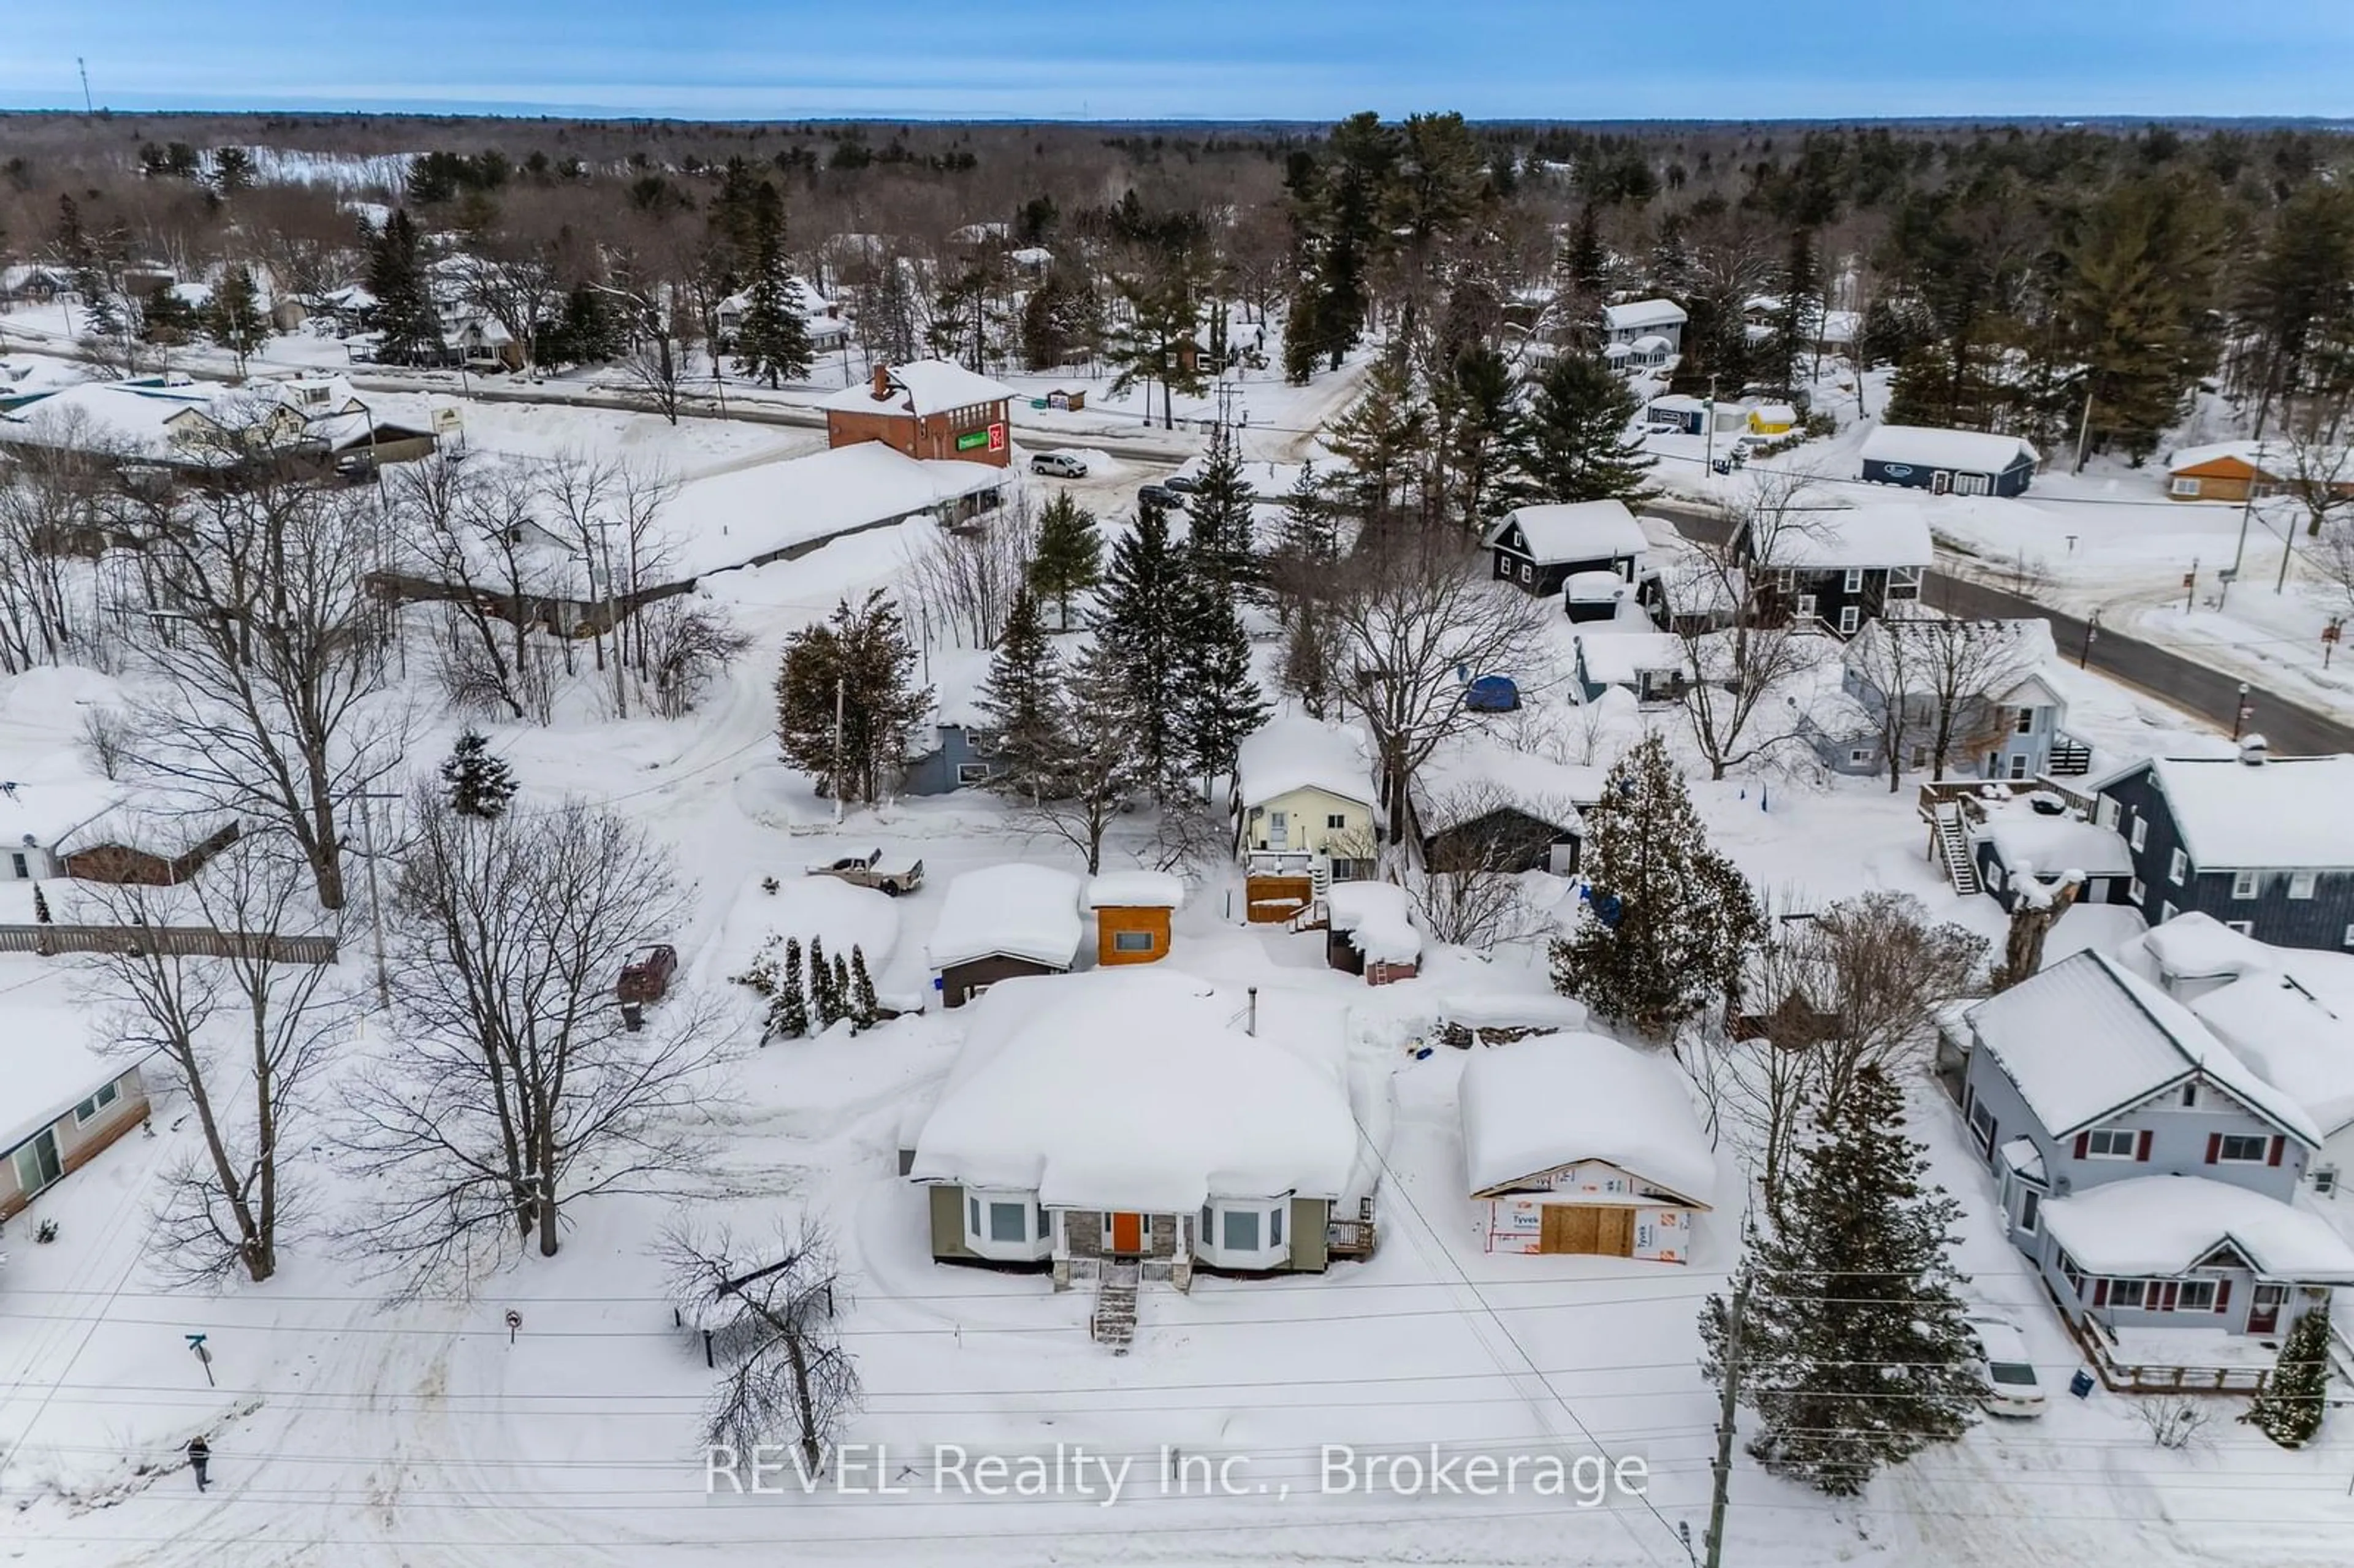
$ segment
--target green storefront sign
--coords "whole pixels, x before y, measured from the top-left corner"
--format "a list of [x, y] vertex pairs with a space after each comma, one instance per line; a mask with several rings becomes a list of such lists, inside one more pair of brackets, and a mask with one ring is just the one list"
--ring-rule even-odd
[[982, 448], [988, 444], [991, 436], [986, 429], [960, 434], [955, 440], [955, 450], [960, 452]]

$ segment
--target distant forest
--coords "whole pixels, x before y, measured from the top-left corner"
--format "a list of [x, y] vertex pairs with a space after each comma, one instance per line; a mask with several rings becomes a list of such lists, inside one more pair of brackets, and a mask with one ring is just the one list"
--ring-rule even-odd
[[99, 116], [0, 118], [0, 260], [116, 274], [147, 261], [195, 281], [244, 270], [280, 297], [322, 296], [383, 273], [387, 228], [426, 255], [461, 251], [511, 297], [539, 361], [620, 354], [623, 340], [716, 338], [715, 304], [781, 264], [854, 305], [864, 348], [886, 358], [940, 352], [977, 366], [1075, 364], [1114, 355], [1182, 377], [1170, 343], [1235, 317], [1281, 322], [1285, 368], [1299, 378], [1371, 342], [1390, 347], [1407, 398], [1445, 410], [1490, 396], [1489, 355], [1590, 349], [1603, 303], [1659, 293], [1689, 311], [1677, 387], [1800, 391], [1829, 353], [1895, 369], [1892, 416], [2147, 456], [2203, 385], [2236, 399], [2251, 429], [2338, 433], [2354, 387], [2354, 135], [2310, 126], [2055, 124], [1500, 125], [1432, 114], [1394, 122], [1362, 114], [1331, 127], [698, 122], [313, 116]]

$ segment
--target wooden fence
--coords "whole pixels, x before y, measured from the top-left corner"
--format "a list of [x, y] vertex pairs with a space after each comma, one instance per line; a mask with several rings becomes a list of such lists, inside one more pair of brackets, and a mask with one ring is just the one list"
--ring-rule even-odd
[[239, 957], [255, 950], [274, 961], [317, 964], [336, 962], [338, 948], [334, 938], [322, 936], [235, 932], [207, 927], [101, 926], [50, 924], [0, 924], [0, 953], [31, 953], [45, 957], [61, 954], [155, 951], [178, 956]]

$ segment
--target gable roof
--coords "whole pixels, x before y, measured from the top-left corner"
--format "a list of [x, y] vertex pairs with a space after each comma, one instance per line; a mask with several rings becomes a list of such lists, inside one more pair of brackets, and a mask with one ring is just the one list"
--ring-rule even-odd
[[1373, 781], [1366, 753], [1356, 730], [1328, 725], [1302, 715], [1282, 715], [1271, 719], [1240, 744], [1235, 765], [1235, 790], [1246, 808], [1304, 789], [1314, 789], [1369, 807], [1373, 805]]
[[2049, 621], [2041, 618], [1967, 620], [1926, 615], [1882, 616], [1869, 622], [1841, 652], [1845, 668], [1869, 682], [1876, 669], [1886, 670], [1882, 644], [1893, 639], [1934, 651], [1937, 639], [1948, 634], [1978, 640], [1981, 647], [1969, 652], [1965, 665], [1961, 648], [1955, 649], [1951, 666], [1939, 664], [1939, 686], [1947, 673], [1968, 679], [1972, 689], [1955, 691], [1955, 696], [1993, 700], [2007, 696], [2034, 681], [2057, 700], [2062, 696], [2048, 673], [2060, 662]]
[[1934, 543], [1922, 509], [1899, 502], [1804, 513], [1799, 521], [1776, 527], [1759, 558], [1761, 566], [1824, 568], [1928, 567], [1934, 564]]
[[1611, 331], [1628, 331], [1649, 327], [1683, 324], [1689, 320], [1687, 312], [1672, 301], [1662, 298], [1655, 298], [1606, 306], [1602, 313], [1606, 325]]
[[1693, 1113], [1690, 1095], [1663, 1059], [1590, 1032], [1575, 1031], [1528, 1038], [1501, 1045], [1473, 1048], [1464, 1064], [1458, 1101], [1470, 1193], [1482, 1196], [1578, 1160], [1600, 1160], [1704, 1208], [1715, 1185], [1716, 1158]]
[[68, 1114], [77, 1103], [154, 1054], [154, 1047], [131, 1047], [113, 1038], [70, 969], [42, 967], [48, 961], [28, 956], [0, 959], [0, 982], [8, 995], [8, 1027], [0, 1033], [0, 1157]]
[[2175, 1276], [2186, 1273], [2221, 1245], [2236, 1249], [2262, 1277], [2305, 1283], [2354, 1283], [2354, 1249], [2325, 1219], [2253, 1191], [2200, 1177], [2154, 1175], [2103, 1183], [2072, 1195], [2044, 1199], [2041, 1212], [2051, 1234], [2084, 1272], [2108, 1276]]
[[1192, 1213], [1209, 1197], [1271, 1197], [1286, 1192], [1337, 1200], [1349, 1187], [1360, 1140], [1349, 1097], [1340, 1010], [1278, 988], [1263, 988], [1256, 1035], [1235, 1025], [1242, 1000], [1163, 964], [1001, 981], [968, 1006], [966, 1038], [939, 1097], [915, 1137], [911, 1180], [1034, 1192], [1044, 1205]]
[[1482, 542], [1494, 547], [1513, 526], [1518, 525], [1531, 558], [1542, 566], [1571, 561], [1611, 559], [1642, 555], [1649, 541], [1630, 510], [1619, 500], [1606, 499], [1584, 503], [1530, 504], [1513, 509], [1490, 528]]
[[2305, 758], [2271, 758], [2253, 765], [2237, 758], [2156, 758], [2121, 768], [2091, 786], [2098, 793], [2147, 768], [2168, 809], [2189, 858], [2200, 870], [2275, 869], [2338, 870], [2354, 868], [2354, 814], [2345, 808], [2354, 798], [2354, 754]]
[[1859, 454], [1862, 461], [1910, 464], [1917, 467], [1998, 474], [2007, 471], [2022, 459], [2031, 463], [2041, 460], [2035, 448], [2020, 437], [1940, 428], [1882, 425], [1866, 437]]
[[1416, 773], [1413, 789], [1416, 821], [1426, 833], [1442, 832], [1477, 818], [1491, 805], [1507, 806], [1567, 832], [1583, 832], [1582, 808], [1600, 800], [1608, 775], [1606, 768], [1561, 763], [1534, 753], [1517, 750], [1477, 734], [1468, 734], [1442, 744]]
[[2168, 458], [2167, 465], [2169, 474], [2179, 474], [2212, 464], [2221, 464], [2253, 472], [2265, 471], [2259, 460], [2260, 445], [2253, 440], [2230, 440], [2185, 447], [2175, 450]]
[[1966, 1012], [1977, 1048], [1991, 1054], [2051, 1136], [2062, 1139], [2194, 1077], [2216, 1085], [2260, 1117], [2308, 1146], [2318, 1147], [2322, 1138], [2313, 1119], [2291, 1098], [2268, 1084], [2210, 1032], [2188, 1009], [2104, 954], [2088, 948]]
[[905, 413], [923, 417], [972, 405], [1010, 399], [1015, 395], [1010, 387], [945, 360], [925, 359], [889, 368], [886, 373], [893, 392], [883, 399], [875, 398], [871, 383], [863, 381], [832, 394], [816, 405], [822, 409], [852, 412]]
[[1083, 936], [1079, 878], [1059, 869], [1023, 863], [1008, 863], [968, 871], [951, 880], [927, 951], [932, 968], [942, 969], [1000, 954], [1066, 969], [1075, 961]]

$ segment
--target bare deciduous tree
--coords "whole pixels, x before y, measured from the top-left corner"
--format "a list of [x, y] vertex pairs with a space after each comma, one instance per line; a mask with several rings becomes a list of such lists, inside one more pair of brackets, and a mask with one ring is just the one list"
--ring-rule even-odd
[[904, 578], [908, 603], [907, 618], [921, 644], [929, 646], [937, 632], [959, 645], [987, 649], [996, 643], [1016, 593], [1025, 584], [1035, 539], [1035, 524], [1026, 499], [940, 530], [935, 538], [909, 556]]
[[1470, 678], [1496, 673], [1529, 676], [1543, 643], [1543, 602], [1474, 573], [1456, 542], [1428, 532], [1360, 551], [1339, 567], [1325, 622], [1336, 648], [1344, 705], [1364, 725], [1374, 744], [1380, 794], [1392, 842], [1401, 841], [1406, 830], [1407, 791], [1416, 772], [1464, 719]]
[[90, 885], [90, 899], [122, 926], [202, 925], [231, 937], [228, 957], [190, 956], [136, 941], [91, 958], [115, 1039], [163, 1064], [169, 1082], [186, 1094], [204, 1147], [169, 1170], [158, 1213], [157, 1249], [164, 1266], [189, 1282], [217, 1279], [239, 1270], [257, 1284], [272, 1277], [290, 1217], [300, 1213], [281, 1180], [283, 1150], [302, 1145], [288, 1133], [306, 1107], [305, 1084], [350, 1026], [356, 1011], [333, 965], [290, 960], [281, 938], [299, 936], [337, 938], [341, 922], [310, 901], [308, 867], [277, 835], [249, 835], [214, 855], [193, 880], [173, 886]]
[[469, 1271], [518, 1239], [552, 1256], [567, 1207], [591, 1194], [636, 1189], [693, 1164], [705, 1075], [733, 1046], [717, 1006], [676, 991], [632, 1031], [616, 1003], [614, 981], [631, 949], [676, 932], [689, 907], [663, 849], [624, 818], [578, 803], [484, 819], [458, 814], [431, 789], [414, 795], [409, 842], [389, 900], [398, 1041], [383, 1065], [355, 1089], [351, 1152], [359, 1171], [379, 1184], [381, 1206], [353, 1238], [419, 1282], [448, 1270]]
[[705, 1419], [705, 1441], [744, 1454], [781, 1442], [792, 1442], [801, 1452], [804, 1473], [815, 1477], [832, 1441], [863, 1404], [863, 1388], [854, 1361], [841, 1342], [838, 1321], [848, 1307], [831, 1236], [816, 1221], [805, 1221], [797, 1234], [779, 1233], [765, 1252], [745, 1245], [725, 1230], [705, 1236], [679, 1224], [667, 1232], [662, 1246], [682, 1319], [700, 1329], [725, 1376]]
[[1552, 845], [1552, 836], [1535, 818], [1575, 821], [1575, 807], [1565, 801], [1523, 801], [1492, 782], [1476, 781], [1444, 790], [1424, 803], [1416, 814], [1422, 832], [1433, 837], [1419, 876], [1410, 884], [1419, 925], [1436, 941], [1483, 949], [1531, 940], [1551, 930], [1552, 917], [1531, 902], [1517, 874], [1532, 863], [1542, 865]]
[[716, 605], [689, 596], [672, 596], [644, 605], [625, 623], [632, 629], [632, 645], [644, 660], [652, 709], [661, 717], [676, 719], [690, 712], [705, 688], [750, 646], [751, 637], [735, 627]]
[[1800, 739], [1806, 714], [1794, 699], [1797, 678], [1815, 664], [1824, 640], [1795, 634], [1779, 612], [1767, 563], [1787, 551], [1810, 525], [1800, 504], [1806, 481], [1781, 475], [1766, 475], [1723, 539], [1696, 542], [1674, 566], [1668, 589], [1672, 630], [1683, 644], [1682, 706], [1712, 779], [1723, 779], [1730, 768], [1769, 758]]
[[1955, 924], [1933, 922], [1921, 901], [1907, 894], [1877, 889], [1833, 903], [1807, 924], [1800, 960], [1815, 977], [1806, 997], [1816, 1013], [1820, 1076], [1819, 1113], [1828, 1121], [1838, 1115], [1867, 1067], [1893, 1073], [1903, 1056], [1920, 1048], [1927, 1038], [1933, 1008], [1978, 988], [1988, 946], [1984, 938]]
[[1956, 758], [1972, 755], [2006, 728], [2005, 716], [1994, 708], [1995, 702], [2033, 672], [2034, 659], [2031, 630], [2039, 623], [1927, 616], [1888, 624], [1900, 627], [1914, 645], [1911, 656], [1913, 687], [1927, 708], [1920, 739], [1927, 752], [1933, 780], [1942, 780]]
[[406, 718], [383, 687], [378, 615], [365, 574], [384, 556], [380, 523], [371, 496], [296, 482], [272, 470], [269, 455], [247, 444], [245, 482], [198, 488], [168, 506], [137, 556], [146, 613], [127, 622], [155, 683], [133, 706], [133, 767], [199, 806], [227, 811], [287, 834], [311, 866], [320, 903], [331, 910], [345, 906], [343, 832], [345, 802], [398, 764]]

